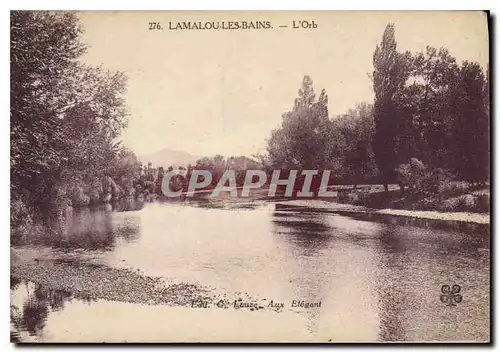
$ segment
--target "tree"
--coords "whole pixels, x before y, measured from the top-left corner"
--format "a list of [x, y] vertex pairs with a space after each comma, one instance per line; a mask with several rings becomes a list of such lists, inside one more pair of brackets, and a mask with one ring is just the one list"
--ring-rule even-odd
[[328, 116], [328, 97], [325, 90], [322, 90], [317, 101], [316, 95], [312, 86], [313, 82], [309, 76], [305, 76], [302, 82], [302, 86], [299, 91], [292, 110], [281, 115], [283, 119], [280, 128], [273, 131], [269, 140], [267, 149], [269, 156], [269, 161], [273, 167], [287, 169], [317, 169], [324, 168], [328, 163], [328, 157], [326, 154], [330, 145], [328, 132], [330, 127], [330, 122]]
[[227, 167], [226, 160], [222, 155], [217, 155], [213, 157], [204, 157], [198, 160], [195, 165], [194, 169], [199, 170], [205, 170], [210, 172], [212, 176], [211, 185], [214, 186], [217, 184], [220, 178], [223, 174]]
[[44, 211], [51, 208], [59, 199], [54, 197], [77, 185], [80, 193], [99, 188], [96, 184], [105, 177], [112, 177], [125, 183], [124, 187], [128, 188], [132, 174], [139, 176], [140, 172], [135, 156], [132, 152], [124, 149], [117, 139], [126, 124], [128, 116], [123, 95], [126, 88], [126, 78], [123, 73], [107, 71], [102, 68], [83, 65], [78, 60], [85, 51], [85, 46], [80, 40], [81, 28], [76, 14], [72, 12], [32, 11], [11, 11], [11, 199], [22, 199], [29, 207]]
[[457, 169], [460, 176], [465, 180], [471, 182], [484, 182], [488, 179], [489, 173], [489, 122], [488, 115], [485, 109], [483, 95], [483, 88], [485, 84], [485, 78], [481, 68], [478, 63], [464, 61], [460, 69], [460, 77], [457, 94], [460, 99], [457, 111], [457, 125], [456, 146], [458, 154], [461, 158], [461, 163]]
[[458, 78], [459, 69], [455, 59], [451, 56], [446, 48], [438, 49], [428, 46], [425, 53], [418, 53], [414, 59], [413, 83], [411, 87], [412, 92], [406, 92], [407, 101], [412, 100], [414, 105], [413, 114], [413, 127], [419, 138], [416, 155], [427, 165], [433, 168], [439, 167], [453, 169], [455, 165], [455, 159], [453, 155], [453, 151], [450, 147], [454, 142], [453, 126], [455, 123], [456, 93], [453, 88]]
[[60, 154], [64, 157], [60, 167], [65, 170], [82, 171], [84, 175], [101, 176], [107, 174], [107, 167], [112, 164], [119, 157], [120, 145], [115, 141], [125, 124], [126, 112], [123, 101], [120, 96], [124, 93], [126, 85], [126, 77], [121, 73], [104, 71], [100, 68], [78, 67], [76, 71], [72, 76], [74, 86], [73, 91], [78, 87], [82, 90], [82, 94], [75, 96], [75, 100], [62, 116], [62, 130], [64, 134], [64, 141], [60, 143]]
[[398, 115], [399, 111], [397, 102], [397, 98], [399, 93], [405, 85], [409, 74], [408, 54], [401, 54], [397, 52], [397, 47], [395, 39], [395, 31], [394, 24], [388, 24], [384, 31], [381, 43], [377, 45], [373, 57], [373, 63], [374, 67], [373, 76], [373, 86], [375, 94], [374, 105], [375, 135], [372, 144], [382, 181], [387, 192], [388, 189], [388, 183], [395, 180], [396, 173], [395, 170], [401, 157], [398, 154], [398, 139], [404, 132], [399, 128], [401, 123], [398, 119]]
[[85, 52], [85, 46], [78, 40], [81, 30], [75, 13], [39, 11], [11, 11], [11, 60], [10, 65], [11, 77], [10, 81], [11, 111], [10, 121], [11, 125], [11, 189], [13, 197], [42, 201], [57, 177], [54, 171], [58, 170], [63, 158], [58, 147], [64, 140], [63, 125], [59, 115], [71, 104], [73, 92], [68, 92], [65, 88], [68, 76], [66, 72], [73, 72], [77, 66], [76, 59]]
[[341, 134], [343, 146], [342, 172], [340, 176], [347, 182], [352, 182], [355, 188], [359, 184], [369, 179], [378, 173], [371, 145], [375, 129], [373, 117], [373, 105], [362, 103], [357, 105], [357, 109], [351, 109], [345, 114], [332, 121], [332, 123]]

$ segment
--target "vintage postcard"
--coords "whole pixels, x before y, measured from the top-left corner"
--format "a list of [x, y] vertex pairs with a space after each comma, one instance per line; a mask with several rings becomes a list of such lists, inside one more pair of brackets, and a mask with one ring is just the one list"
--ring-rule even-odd
[[10, 207], [10, 336], [12, 342], [188, 342], [285, 343], [490, 342], [490, 334], [490, 152], [490, 80], [488, 11], [359, 12], [323, 11], [85, 11], [10, 11], [10, 147], [11, 192]]

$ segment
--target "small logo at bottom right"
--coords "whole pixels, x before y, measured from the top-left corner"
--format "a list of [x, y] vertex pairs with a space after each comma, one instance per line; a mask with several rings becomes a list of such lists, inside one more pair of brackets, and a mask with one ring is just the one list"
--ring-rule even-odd
[[461, 303], [463, 298], [461, 294], [459, 294], [461, 290], [461, 289], [460, 285], [456, 284], [450, 287], [450, 285], [444, 285], [441, 287], [441, 291], [440, 300], [441, 302], [446, 304], [446, 306], [456, 306], [456, 304]]

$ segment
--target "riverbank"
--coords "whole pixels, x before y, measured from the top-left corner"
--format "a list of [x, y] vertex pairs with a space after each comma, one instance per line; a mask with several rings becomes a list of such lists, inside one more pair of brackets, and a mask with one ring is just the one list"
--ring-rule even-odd
[[177, 284], [170, 284], [160, 278], [147, 276], [138, 271], [122, 268], [123, 269], [112, 268], [87, 261], [77, 260], [63, 256], [57, 257], [42, 253], [39, 249], [35, 250], [28, 248], [11, 248], [11, 276], [17, 280], [29, 281], [50, 289], [70, 292], [75, 297], [80, 299], [93, 300], [101, 299], [134, 303], [151, 304], [190, 305], [191, 301], [198, 298], [207, 296], [208, 290], [192, 284], [181, 283]]
[[90, 301], [102, 299], [112, 301], [149, 305], [162, 305], [192, 307], [194, 303], [202, 302], [212, 304], [222, 300], [232, 303], [236, 300], [253, 300], [247, 293], [218, 293], [215, 288], [210, 288], [194, 283], [189, 283], [174, 281], [161, 277], [149, 276], [137, 269], [121, 268], [110, 267], [99, 263], [90, 256], [83, 256], [77, 252], [69, 253], [56, 253], [47, 248], [11, 247], [11, 287], [20, 282], [31, 282], [48, 290], [64, 292], [75, 298]]
[[490, 192], [489, 185], [480, 186], [471, 184], [466, 182], [450, 182], [441, 186], [434, 192], [419, 193], [406, 188], [403, 194], [398, 185], [390, 185], [388, 191], [384, 191], [382, 185], [361, 185], [355, 189], [348, 185], [334, 186], [333, 190], [337, 191], [337, 201], [343, 203], [375, 209], [381, 210], [386, 209], [390, 209], [412, 211], [427, 211], [443, 213], [459, 213], [484, 214], [488, 215], [490, 212]]
[[388, 215], [420, 219], [469, 223], [488, 225], [490, 221], [490, 190], [489, 185], [474, 185], [466, 182], [454, 181], [442, 185], [433, 193], [419, 193], [406, 188], [404, 194], [397, 184], [388, 185], [388, 191], [385, 191], [383, 185], [359, 185], [355, 188], [351, 185], [334, 185], [328, 189], [336, 194], [333, 198], [306, 199], [295, 199], [288, 204], [303, 207], [309, 207], [324, 210], [383, 215]]
[[392, 209], [374, 209], [361, 206], [331, 201], [319, 200], [290, 200], [288, 201], [282, 201], [278, 202], [285, 205], [311, 208], [324, 211], [346, 213], [344, 212], [367, 214], [389, 215], [434, 220], [449, 221], [473, 223], [485, 225], [490, 224], [490, 214], [484, 213], [460, 212], [450, 212], [428, 211]]

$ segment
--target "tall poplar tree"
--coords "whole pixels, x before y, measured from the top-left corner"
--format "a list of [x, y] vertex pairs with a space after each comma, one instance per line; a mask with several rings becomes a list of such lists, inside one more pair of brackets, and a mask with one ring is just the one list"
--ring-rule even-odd
[[411, 72], [411, 56], [409, 52], [397, 53], [397, 44], [395, 38], [395, 29], [394, 24], [390, 23], [385, 28], [380, 45], [377, 45], [373, 56], [374, 71], [372, 76], [374, 92], [374, 110], [375, 132], [372, 145], [380, 175], [380, 178], [387, 192], [389, 182], [396, 182], [396, 167], [408, 159], [410, 150], [407, 145], [409, 141], [414, 139], [408, 115], [405, 113], [403, 100], [407, 81]]
[[374, 102], [374, 110], [375, 132], [372, 144], [376, 160], [381, 175], [381, 180], [387, 192], [389, 183], [394, 178], [395, 170], [397, 166], [396, 144], [397, 124], [397, 111], [394, 99], [398, 86], [398, 57], [394, 24], [390, 23], [385, 29], [380, 45], [377, 45], [373, 56], [373, 63], [374, 67], [373, 76], [373, 86], [375, 95]]

